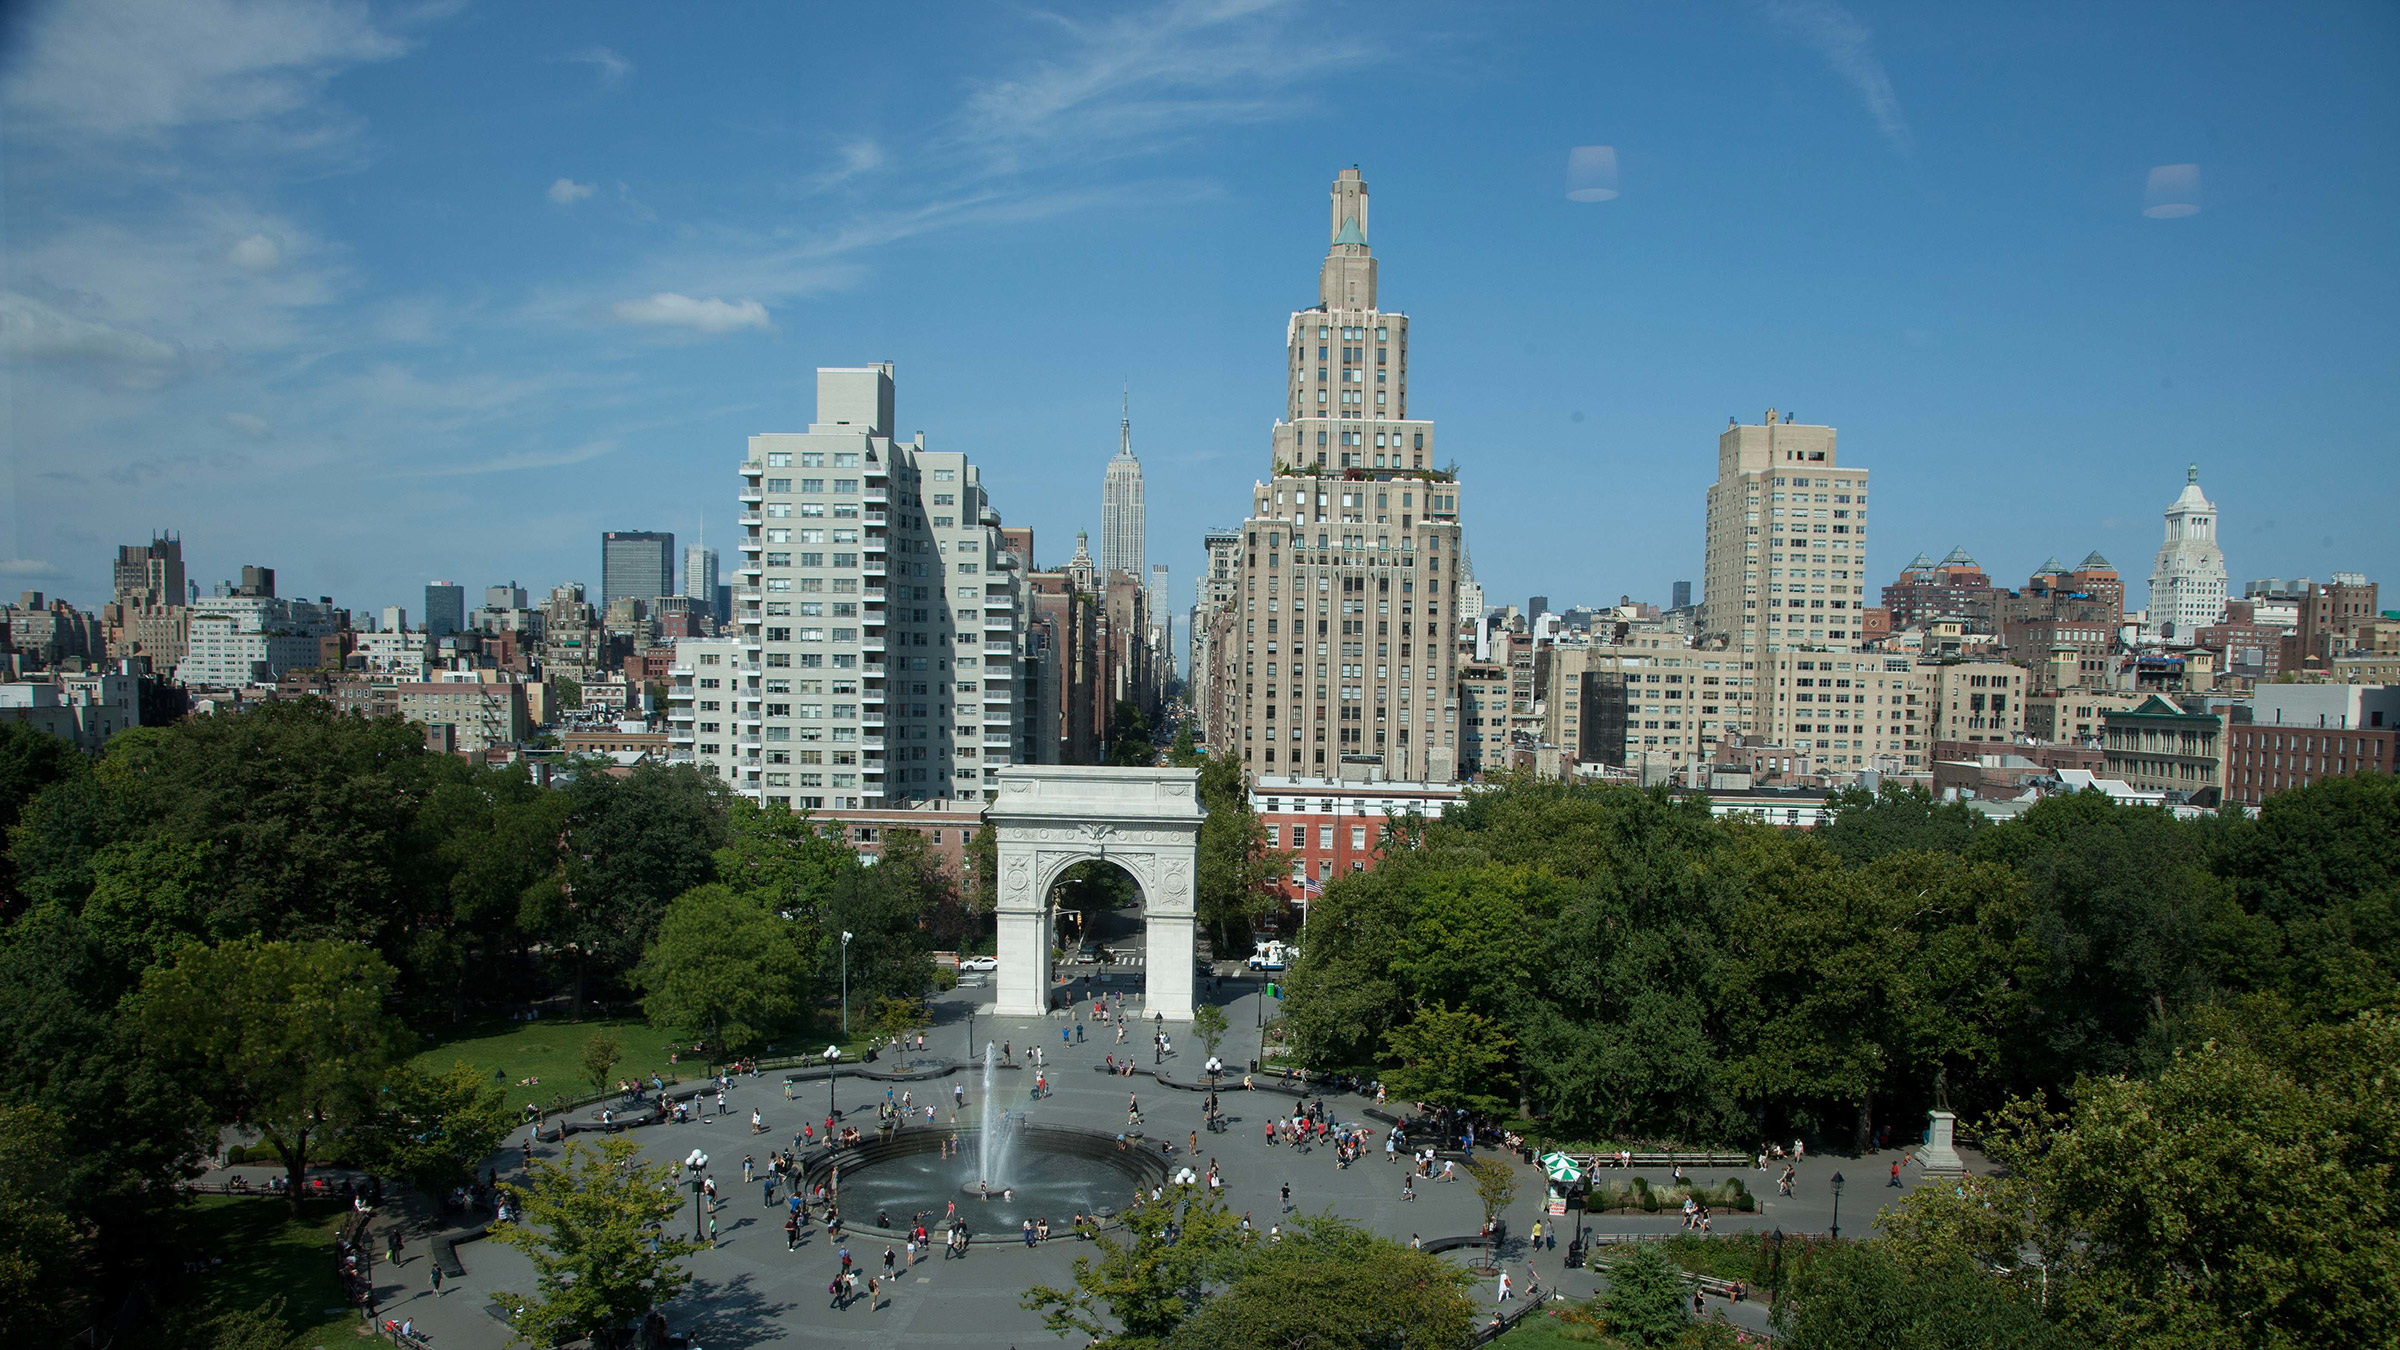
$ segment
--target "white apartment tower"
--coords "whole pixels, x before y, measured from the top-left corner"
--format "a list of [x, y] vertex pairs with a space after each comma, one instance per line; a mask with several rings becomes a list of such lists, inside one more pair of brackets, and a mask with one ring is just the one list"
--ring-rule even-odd
[[[933, 798], [987, 799], [996, 789], [996, 769], [1022, 755], [1021, 701], [1015, 694], [1027, 622], [1019, 567], [1001, 545], [998, 519], [967, 456], [894, 439], [894, 368], [887, 364], [818, 370], [816, 419], [806, 432], [752, 436], [742, 463], [740, 565], [734, 589], [736, 638], [721, 643], [678, 644], [670, 717], [670, 757], [695, 761], [754, 798], [816, 809], [871, 808]], [[722, 698], [699, 685], [702, 679], [721, 681]]]
[[[1729, 424], [1719, 439], [1719, 475], [1708, 491], [1701, 626], [1703, 645], [1723, 644], [1726, 655], [1721, 698], [1681, 710], [1682, 732], [1698, 728], [1702, 748], [1745, 735], [1801, 734], [1778, 721], [1777, 681], [1805, 677], [1814, 703], [1818, 666], [1852, 675], [1858, 649], [1867, 593], [1865, 545], [1868, 472], [1838, 463], [1833, 427], [1801, 425], [1771, 409], [1759, 425]], [[1840, 722], [1809, 723], [1810, 748], [1834, 768], [1869, 767], [1886, 736], [1862, 713], [1853, 721], [1846, 706]], [[1807, 676], [1790, 675], [1805, 660]]]
[[1143, 481], [1140, 463], [1130, 448], [1129, 393], [1121, 413], [1119, 450], [1109, 462], [1104, 475], [1102, 513], [1101, 569], [1104, 576], [1122, 570], [1138, 579], [1145, 576], [1146, 522]]
[[2174, 640], [2190, 640], [2199, 628], [2220, 622], [2227, 606], [2228, 575], [2218, 539], [2217, 510], [2198, 486], [2196, 463], [2187, 469], [2187, 484], [2165, 513], [2165, 539], [2154, 561], [2147, 604], [2149, 628], [2155, 635]]
[[1272, 477], [1253, 486], [1252, 510], [1240, 528], [1226, 604], [1210, 617], [1211, 746], [1238, 753], [1251, 776], [1451, 781], [1458, 761], [1454, 643], [1462, 540], [1457, 476], [1437, 464], [1432, 423], [1407, 416], [1408, 317], [1378, 309], [1377, 266], [1368, 242], [1368, 188], [1355, 168], [1342, 171], [1332, 186], [1328, 253], [1321, 269], [1319, 304], [1291, 315], [1287, 328], [1287, 414], [1273, 425]]

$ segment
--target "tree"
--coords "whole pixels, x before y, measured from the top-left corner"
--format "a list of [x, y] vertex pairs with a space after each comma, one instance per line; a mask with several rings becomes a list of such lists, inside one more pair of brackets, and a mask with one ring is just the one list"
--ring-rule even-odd
[[644, 992], [643, 1011], [652, 1022], [706, 1038], [714, 1053], [737, 1056], [798, 1019], [805, 1004], [812, 954], [802, 946], [802, 926], [777, 914], [759, 898], [717, 883], [690, 890], [672, 903], [631, 981]]
[[[2062, 1115], [2019, 1103], [1987, 1123], [1986, 1148], [2018, 1184], [2023, 1243], [2050, 1274], [2051, 1299], [2065, 1325], [2093, 1343], [2180, 1349], [2222, 1345], [2362, 1344], [2387, 1339], [2400, 1262], [2400, 1228], [2386, 1220], [2400, 1205], [2393, 1178], [2400, 1159], [2400, 1107], [2389, 1090], [2390, 1065], [2400, 1062], [2400, 1017], [2379, 1010], [2337, 1026], [2224, 1028], [2229, 1035], [2177, 1053], [2154, 1079], [2113, 1076], [2080, 1082]], [[1921, 1222], [1901, 1230], [1914, 1240], [1962, 1227]]]
[[577, 681], [563, 677], [553, 677], [551, 681], [553, 702], [558, 710], [567, 711], [580, 709], [582, 705], [581, 686]]
[[1138, 705], [1130, 699], [1122, 699], [1115, 705], [1109, 724], [1107, 762], [1113, 765], [1132, 767], [1149, 767], [1156, 763], [1156, 749], [1152, 742], [1149, 721]]
[[15, 1345], [64, 1344], [85, 1325], [88, 1307], [74, 1274], [87, 1258], [86, 1242], [66, 1209], [64, 1131], [54, 1115], [34, 1106], [0, 1106], [0, 1343]]
[[1168, 753], [1168, 764], [1173, 767], [1182, 768], [1200, 767], [1207, 759], [1198, 749], [1190, 724], [1186, 721], [1180, 725]]
[[111, 843], [92, 857], [93, 887], [81, 910], [86, 924], [113, 962], [132, 979], [153, 965], [163, 964], [184, 944], [236, 935], [212, 931], [220, 891], [213, 874], [211, 848], [207, 843], [187, 844], [168, 839], [148, 838]]
[[2046, 1319], [2036, 1301], [1967, 1259], [1954, 1257], [1929, 1266], [1911, 1267], [1897, 1262], [1880, 1242], [1834, 1244], [1800, 1266], [1792, 1291], [1778, 1306], [1778, 1345], [1797, 1350], [1844, 1350], [1871, 1345], [1883, 1350], [2071, 1350], [2087, 1343]]
[[987, 824], [978, 826], [969, 839], [965, 850], [966, 874], [961, 880], [961, 891], [968, 913], [979, 916], [996, 910], [998, 895], [997, 829]]
[[[920, 998], [933, 979], [932, 960], [920, 922], [921, 908], [935, 893], [934, 876], [914, 864], [905, 841], [898, 855], [838, 878], [827, 895], [819, 953], [819, 988], [840, 988], [843, 955], [839, 935], [850, 931], [847, 985], [852, 1007], [871, 1007], [884, 997]], [[885, 836], [888, 851], [892, 835], [913, 836], [914, 831], [893, 831]]]
[[1476, 1313], [1465, 1289], [1468, 1273], [1432, 1254], [1407, 1247], [1328, 1215], [1299, 1220], [1281, 1243], [1251, 1246], [1238, 1276], [1165, 1339], [1167, 1350], [1250, 1350], [1254, 1347], [1306, 1347], [1310, 1350], [1450, 1350], [1468, 1342]]
[[1394, 1095], [1410, 1100], [1463, 1109], [1487, 1116], [1505, 1111], [1507, 1103], [1491, 1091], [1512, 1043], [1496, 1024], [1477, 1012], [1436, 1005], [1420, 1010], [1410, 1022], [1386, 1034], [1386, 1040], [1400, 1065], [1386, 1073], [1385, 1082]]
[[1255, 924], [1274, 911], [1282, 898], [1277, 883], [1289, 865], [1289, 855], [1266, 847], [1265, 828], [1249, 805], [1246, 775], [1238, 759], [1227, 752], [1202, 764], [1196, 794], [1207, 815], [1198, 834], [1195, 885], [1195, 915], [1214, 932], [1222, 950], [1247, 949], [1247, 935]]
[[401, 1178], [425, 1196], [439, 1198], [454, 1188], [472, 1185], [482, 1164], [511, 1132], [512, 1118], [503, 1091], [470, 1065], [457, 1061], [446, 1071], [432, 1072], [404, 1064], [396, 1068], [379, 1101], [376, 1113], [354, 1135], [363, 1162]]
[[535, 1294], [499, 1293], [495, 1300], [512, 1310], [508, 1322], [518, 1340], [543, 1347], [578, 1337], [599, 1338], [621, 1330], [680, 1292], [691, 1278], [680, 1263], [701, 1246], [667, 1231], [681, 1208], [674, 1163], [641, 1161], [637, 1142], [613, 1136], [592, 1147], [570, 1139], [561, 1160], [534, 1159], [529, 1165], [529, 1181], [502, 1185], [515, 1200], [522, 1219], [494, 1231], [493, 1239], [525, 1252], [537, 1273]]
[[1691, 1322], [1683, 1273], [1660, 1244], [1634, 1242], [1612, 1257], [1608, 1266], [1608, 1286], [1601, 1300], [1601, 1311], [1609, 1332], [1630, 1345], [1646, 1347], [1668, 1345], [1682, 1336]]
[[871, 1025], [871, 1033], [880, 1042], [897, 1042], [904, 1046], [916, 1032], [931, 1025], [923, 1000], [919, 998], [884, 997], [877, 1002]]
[[[760, 803], [738, 796], [731, 801], [725, 843], [714, 855], [715, 879], [740, 894], [756, 898], [776, 912], [813, 928], [817, 912], [834, 880], [860, 867], [859, 855], [841, 838], [839, 825], [825, 825], [805, 809], [796, 811], [781, 802]], [[813, 930], [804, 945], [814, 948]]]
[[1195, 1011], [1192, 1022], [1193, 1033], [1202, 1043], [1209, 1058], [1215, 1058], [1219, 1047], [1229, 1029], [1227, 1018], [1220, 1007], [1212, 1003], [1202, 1005]]
[[621, 1042], [615, 1033], [608, 1031], [596, 1031], [587, 1039], [579, 1063], [596, 1092], [608, 1092], [612, 1085], [611, 1073], [615, 1065], [621, 1061]]
[[570, 945], [575, 957], [575, 1015], [585, 1011], [587, 983], [595, 962], [605, 978], [630, 970], [648, 946], [672, 899], [715, 878], [715, 852], [725, 841], [725, 786], [688, 765], [644, 764], [623, 779], [597, 772], [579, 774], [569, 791], [575, 802], [562, 883], [533, 917], [552, 938]]
[[1210, 1291], [1241, 1271], [1251, 1241], [1218, 1193], [1199, 1187], [1171, 1187], [1157, 1199], [1141, 1198], [1124, 1211], [1121, 1231], [1099, 1235], [1097, 1255], [1076, 1258], [1071, 1289], [1034, 1286], [1021, 1299], [1022, 1307], [1043, 1313], [1045, 1325], [1060, 1336], [1078, 1334], [1120, 1346], [1147, 1344], [1172, 1333], [1201, 1306]]
[[[18, 822], [26, 805], [48, 785], [86, 772], [85, 756], [71, 743], [27, 724], [11, 721], [0, 724], [0, 840]], [[4, 850], [0, 850], [0, 917], [11, 917], [22, 908], [22, 899], [16, 892], [14, 871]]]
[[1517, 1190], [1517, 1178], [1508, 1164], [1500, 1158], [1488, 1155], [1468, 1159], [1466, 1168], [1483, 1209], [1486, 1232], [1490, 1231], [1513, 1201]]
[[378, 1091], [388, 1075], [399, 1030], [382, 1007], [395, 977], [392, 968], [372, 951], [342, 941], [266, 942], [251, 938], [212, 947], [186, 946], [169, 966], [147, 971], [136, 1003], [144, 1037], [176, 1065], [223, 1120], [251, 1123], [275, 1146], [285, 1165], [293, 1205], [305, 1194], [304, 1178], [312, 1145], [371, 1119]]

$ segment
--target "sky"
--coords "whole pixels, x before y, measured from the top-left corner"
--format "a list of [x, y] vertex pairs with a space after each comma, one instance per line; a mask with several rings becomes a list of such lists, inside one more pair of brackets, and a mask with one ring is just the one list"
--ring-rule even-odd
[[1962, 545], [2004, 584], [2099, 549], [2140, 595], [2188, 463], [2218, 506], [2232, 580], [2352, 571], [2400, 583], [2400, 262], [2400, 8], [2385, 4], [1866, 5], [1800, 0], [1691, 5], [1188, 2], [1143, 5], [321, 4], [290, 0], [93, 0], [7, 7], [0, 52], [0, 588], [104, 601], [114, 547], [174, 529], [203, 588], [253, 562], [277, 568], [282, 592], [420, 613], [425, 582], [598, 585], [601, 531], [655, 528], [731, 550], [745, 436], [806, 427], [816, 366], [896, 362], [900, 432], [973, 456], [1005, 522], [1034, 528], [1039, 565], [1061, 564], [1097, 516], [1125, 389], [1148, 485], [1150, 550], [1188, 606], [1205, 526], [1237, 523], [1269, 456], [1289, 313], [1314, 303], [1332, 176], [1355, 163], [1369, 183], [1383, 306], [1412, 316], [1412, 405], [1459, 466], [1469, 548], [1491, 603], [1657, 601], [1700, 573], [1704, 496], [1724, 419], [1778, 408], [1839, 429], [1839, 458], [1873, 470], [1870, 578]]

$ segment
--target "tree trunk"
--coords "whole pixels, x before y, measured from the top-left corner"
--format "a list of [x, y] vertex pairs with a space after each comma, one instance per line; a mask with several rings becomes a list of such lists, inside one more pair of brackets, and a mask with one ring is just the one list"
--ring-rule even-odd
[[308, 1131], [299, 1132], [289, 1141], [272, 1133], [265, 1133], [263, 1137], [276, 1146], [286, 1168], [287, 1178], [287, 1202], [294, 1210], [298, 1208], [304, 1195]]
[[1863, 1154], [1869, 1151], [1872, 1141], [1873, 1119], [1873, 1096], [1871, 1092], [1863, 1093], [1858, 1100], [1854, 1144], [1854, 1152]]

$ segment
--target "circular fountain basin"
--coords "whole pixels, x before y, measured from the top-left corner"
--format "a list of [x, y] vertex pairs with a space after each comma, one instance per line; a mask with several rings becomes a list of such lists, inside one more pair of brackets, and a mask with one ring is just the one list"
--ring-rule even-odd
[[[1132, 1198], [1166, 1182], [1167, 1164], [1155, 1149], [1120, 1148], [1113, 1134], [1049, 1124], [1023, 1123], [1012, 1129], [1007, 1193], [995, 1186], [988, 1200], [977, 1195], [978, 1130], [960, 1130], [958, 1153], [943, 1157], [948, 1130], [907, 1131], [817, 1158], [804, 1169], [808, 1186], [828, 1184], [839, 1165], [839, 1205], [846, 1227], [867, 1232], [905, 1233], [923, 1215], [928, 1228], [941, 1228], [952, 1202], [972, 1233], [996, 1240], [1018, 1240], [1023, 1222], [1048, 1220], [1054, 1237], [1072, 1233], [1072, 1217], [1121, 1210]], [[871, 1223], [879, 1210], [889, 1215], [888, 1229]]]

